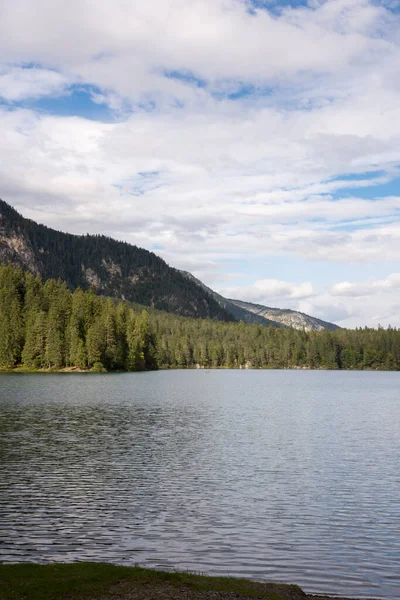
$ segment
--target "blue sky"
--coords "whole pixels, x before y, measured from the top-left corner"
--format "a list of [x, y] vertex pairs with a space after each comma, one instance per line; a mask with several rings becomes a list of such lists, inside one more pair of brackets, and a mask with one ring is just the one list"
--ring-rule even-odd
[[25, 98], [11, 103], [2, 101], [1, 104], [10, 110], [25, 109], [34, 111], [40, 113], [61, 116], [59, 117], [78, 116], [87, 119], [96, 121], [111, 122], [115, 121], [115, 117], [114, 113], [105, 102], [94, 102], [92, 93], [100, 93], [89, 86], [83, 86], [77, 85], [71, 87], [59, 95], [53, 95], [37, 98]]
[[156, 251], [175, 267], [189, 270], [220, 293], [268, 305], [297, 309], [346, 326], [400, 324], [400, 170], [399, 3], [395, 1], [343, 0], [282, 1], [256, 0], [155, 0], [147, 4], [99, 0], [94, 11], [90, 0], [40, 0], [5, 1], [0, 26], [0, 195], [25, 215], [56, 228], [77, 233], [103, 233]]

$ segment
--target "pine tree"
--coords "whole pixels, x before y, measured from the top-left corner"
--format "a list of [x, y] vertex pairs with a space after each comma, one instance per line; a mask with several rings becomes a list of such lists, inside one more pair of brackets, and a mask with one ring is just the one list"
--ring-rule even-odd
[[132, 310], [128, 314], [128, 318], [126, 332], [128, 350], [125, 368], [129, 371], [145, 370], [145, 361], [142, 343], [139, 328], [138, 321]]
[[2, 274], [0, 281], [0, 367], [11, 368], [20, 361], [23, 342], [23, 324], [21, 306], [21, 282], [22, 274], [20, 270], [13, 271], [10, 267], [6, 267]]
[[96, 366], [96, 369], [100, 369], [104, 367], [104, 354], [106, 346], [105, 331], [104, 326], [101, 320], [97, 318], [88, 329], [86, 341], [87, 359], [89, 368], [92, 368]]
[[117, 356], [117, 332], [115, 306], [111, 299], [108, 299], [105, 304], [103, 317], [104, 323], [105, 337], [104, 366], [108, 369], [114, 369], [118, 359]]
[[22, 360], [24, 365], [28, 367], [38, 369], [44, 367], [45, 363], [47, 319], [43, 310], [35, 313], [31, 311], [26, 327], [25, 342], [22, 354]]
[[59, 320], [59, 312], [55, 306], [51, 306], [48, 314], [47, 325], [45, 349], [45, 363], [48, 368], [53, 368], [58, 369], [65, 365], [63, 361], [63, 338], [62, 325]]
[[127, 359], [128, 351], [128, 347], [126, 335], [127, 319], [127, 312], [128, 310], [125, 302], [120, 302], [117, 306], [115, 319], [116, 325], [116, 338], [115, 361], [115, 367], [118, 369], [124, 369]]

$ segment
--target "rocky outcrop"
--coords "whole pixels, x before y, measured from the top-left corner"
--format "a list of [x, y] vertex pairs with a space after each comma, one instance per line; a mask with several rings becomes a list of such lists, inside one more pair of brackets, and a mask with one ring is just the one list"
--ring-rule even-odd
[[18, 232], [13, 232], [10, 236], [7, 232], [4, 223], [4, 218], [0, 213], [0, 264], [5, 264], [9, 263], [15, 266], [24, 266], [37, 275], [40, 271], [34, 253], [30, 244], [23, 236], [18, 234]]
[[291, 327], [295, 329], [307, 331], [320, 331], [324, 329], [333, 330], [338, 328], [338, 326], [332, 323], [327, 322], [300, 312], [288, 309], [283, 309], [273, 308], [237, 300], [229, 300], [230, 303], [252, 314], [287, 327]]

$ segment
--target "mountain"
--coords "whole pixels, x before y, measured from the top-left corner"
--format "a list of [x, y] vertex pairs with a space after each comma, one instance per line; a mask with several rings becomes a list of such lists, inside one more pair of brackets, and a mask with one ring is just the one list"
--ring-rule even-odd
[[51, 278], [64, 280], [71, 289], [79, 287], [86, 289], [93, 286], [99, 294], [122, 298], [130, 301], [189, 317], [214, 318], [224, 321], [235, 321], [234, 317], [218, 303], [211, 294], [190, 280], [153, 253], [130, 244], [99, 235], [74, 235], [60, 232], [34, 222], [21, 216], [14, 208], [0, 199], [0, 264], [11, 264], [40, 275], [45, 280]]
[[[301, 330], [310, 331], [319, 331], [326, 329], [333, 331], [340, 327], [332, 323], [324, 321], [301, 312], [288, 309], [273, 308], [238, 300], [228, 300], [235, 307], [250, 313], [248, 322], [252, 322], [251, 317], [253, 316], [267, 320], [277, 324]], [[233, 314], [235, 312], [226, 308]]]
[[334, 330], [338, 326], [296, 311], [273, 308], [233, 299], [226, 299], [205, 285], [190, 273], [172, 268], [162, 259], [150, 251], [100, 235], [74, 235], [57, 231], [23, 217], [12, 207], [0, 199], [0, 264], [11, 264], [40, 275], [44, 280], [52, 278], [64, 280], [71, 289], [94, 287], [99, 294], [111, 296], [189, 317], [212, 318], [223, 321], [243, 321], [247, 323], [288, 327], [307, 331]]
[[272, 308], [257, 304], [233, 299], [227, 299], [222, 296], [208, 287], [190, 273], [185, 271], [181, 271], [186, 278], [194, 282], [205, 291], [212, 295], [222, 308], [226, 310], [237, 320], [241, 320], [247, 323], [253, 323], [265, 325], [272, 325], [276, 327], [291, 327], [295, 329], [309, 331], [320, 331], [324, 329], [333, 330], [338, 329], [337, 325], [330, 323], [294, 310], [286, 309]]

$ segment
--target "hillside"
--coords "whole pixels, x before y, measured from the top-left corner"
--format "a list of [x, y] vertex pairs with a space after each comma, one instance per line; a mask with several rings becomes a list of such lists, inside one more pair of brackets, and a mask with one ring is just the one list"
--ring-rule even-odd
[[100, 235], [74, 235], [57, 231], [23, 217], [12, 207], [0, 199], [0, 264], [11, 264], [41, 275], [44, 280], [62, 278], [71, 290], [78, 288], [87, 289], [92, 286], [101, 295], [114, 297], [188, 317], [211, 318], [224, 321], [242, 321], [246, 323], [288, 327], [307, 331], [334, 330], [338, 326], [293, 310], [273, 308], [234, 299], [226, 299], [205, 285], [190, 273], [172, 268], [156, 254], [141, 248]]
[[235, 320], [240, 320], [246, 323], [259, 324], [267, 326], [271, 325], [275, 327], [291, 327], [295, 329], [309, 331], [320, 331], [324, 329], [333, 330], [338, 329], [337, 325], [330, 323], [294, 310], [286, 309], [272, 308], [239, 300], [225, 298], [205, 285], [191, 274], [185, 271], [181, 271], [184, 276], [195, 283], [205, 291], [212, 295], [219, 305], [230, 313]]
[[100, 235], [88, 235], [80, 236], [59, 232], [23, 217], [12, 207], [0, 199], [0, 264], [11, 264], [41, 275], [44, 280], [51, 278], [64, 280], [70, 289], [95, 287], [97, 293], [120, 298], [184, 316], [205, 318], [209, 317], [231, 322], [235, 318], [229, 313], [207, 292], [185, 277], [177, 270], [168, 266], [166, 262], [152, 252]]

